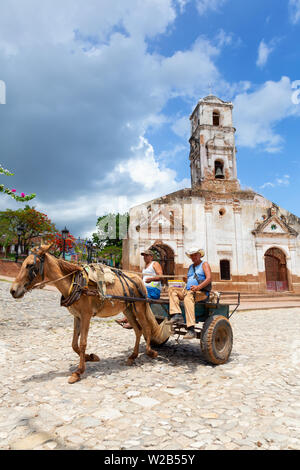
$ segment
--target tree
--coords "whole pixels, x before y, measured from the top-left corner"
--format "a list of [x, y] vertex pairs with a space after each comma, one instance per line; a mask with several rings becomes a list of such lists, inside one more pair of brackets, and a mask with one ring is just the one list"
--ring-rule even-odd
[[72, 250], [75, 244], [75, 238], [73, 235], [69, 234], [67, 239], [63, 240], [62, 234], [61, 232], [57, 232], [54, 234], [49, 236], [49, 242], [54, 245], [53, 246], [53, 250], [55, 254], [60, 255], [63, 251], [64, 245], [64, 241], [65, 243], [65, 253], [67, 253]]
[[98, 232], [92, 235], [93, 241], [101, 250], [107, 246], [113, 246], [117, 247], [122, 248], [122, 243], [123, 239], [127, 234], [128, 227], [129, 223], [129, 214], [127, 213], [123, 214], [117, 213], [118, 214], [111, 213], [99, 217], [97, 223]]
[[24, 247], [24, 251], [26, 252], [31, 242], [34, 238], [42, 237], [44, 242], [50, 242], [52, 238], [50, 237], [58, 231], [55, 226], [47, 216], [47, 215], [38, 211], [33, 207], [26, 205], [24, 209], [13, 210], [9, 209], [0, 212], [0, 236], [3, 241], [2, 244], [5, 246], [15, 243], [17, 238], [17, 228], [22, 225], [23, 229], [23, 234], [21, 238], [21, 243]]
[[[26, 194], [22, 192], [20, 196], [19, 197], [16, 193], [16, 189], [11, 189], [7, 188], [2, 184], [0, 184], [0, 192], [2, 192], [8, 195], [14, 199], [19, 202], [27, 202], [31, 200], [36, 196], [35, 194], [27, 195]], [[0, 163], [0, 174], [3, 174], [7, 176], [12, 176], [15, 175], [8, 170], [3, 168]]]
[[119, 265], [122, 259], [122, 247], [120, 247], [112, 245], [108, 245], [99, 253], [100, 257], [104, 258], [110, 261], [114, 261], [115, 263], [115, 265]]

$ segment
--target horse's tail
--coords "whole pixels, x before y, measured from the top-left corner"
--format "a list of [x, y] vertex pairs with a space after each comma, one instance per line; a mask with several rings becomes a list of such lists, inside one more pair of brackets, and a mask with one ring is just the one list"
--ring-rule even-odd
[[[145, 315], [148, 322], [151, 328], [151, 340], [152, 342], [157, 344], [161, 344], [166, 341], [169, 337], [171, 333], [169, 325], [166, 325], [166, 320], [164, 321], [160, 324], [158, 324], [155, 316], [152, 311], [150, 306], [149, 303], [145, 303]], [[147, 291], [146, 287], [143, 282], [141, 286], [146, 297], [147, 297]]]
[[[169, 325], [166, 325], [166, 320], [160, 324], [158, 324], [154, 314], [153, 313], [149, 304], [150, 303], [145, 303], [145, 316], [148, 323], [151, 329], [151, 341], [157, 344], [161, 344], [166, 341], [169, 337], [171, 333]], [[147, 298], [148, 295], [146, 287], [142, 279], [138, 275], [134, 275], [125, 271], [124, 273], [129, 276], [134, 283], [140, 297]]]
[[146, 313], [146, 317], [151, 326], [151, 340], [153, 343], [160, 344], [164, 343], [170, 336], [171, 334], [171, 330], [170, 325], [166, 324], [166, 320], [165, 320], [160, 324], [158, 324], [149, 304], [147, 302], [145, 311]]

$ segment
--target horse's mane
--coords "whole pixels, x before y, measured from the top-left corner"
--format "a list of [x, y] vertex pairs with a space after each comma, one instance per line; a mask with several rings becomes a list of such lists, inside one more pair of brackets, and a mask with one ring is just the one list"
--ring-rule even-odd
[[72, 263], [69, 262], [62, 259], [56, 259], [57, 262], [59, 267], [63, 273], [63, 274], [67, 274], [71, 273], [75, 271], [82, 270], [82, 269], [79, 265]]

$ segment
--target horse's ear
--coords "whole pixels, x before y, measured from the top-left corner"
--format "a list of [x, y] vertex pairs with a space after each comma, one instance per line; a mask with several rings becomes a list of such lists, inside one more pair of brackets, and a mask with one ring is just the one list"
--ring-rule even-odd
[[53, 243], [49, 245], [42, 245], [39, 247], [37, 252], [38, 256], [40, 256], [46, 254], [54, 245], [54, 243]]

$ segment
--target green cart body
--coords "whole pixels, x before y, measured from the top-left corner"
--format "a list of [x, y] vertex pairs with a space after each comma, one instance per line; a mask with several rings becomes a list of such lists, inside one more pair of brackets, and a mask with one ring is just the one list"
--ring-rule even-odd
[[[200, 347], [205, 359], [212, 364], [218, 365], [227, 362], [231, 353], [233, 341], [233, 335], [231, 326], [229, 320], [232, 315], [238, 308], [240, 304], [240, 293], [235, 293], [227, 292], [218, 294], [218, 300], [216, 303], [202, 302], [195, 303], [195, 317], [196, 323], [195, 328], [196, 334], [196, 338], [200, 340]], [[158, 323], [164, 322], [167, 326], [169, 318], [169, 300], [162, 300], [149, 301], [151, 309]], [[182, 313], [182, 320], [174, 324], [170, 327], [170, 335], [185, 335], [187, 330], [184, 304], [182, 301], [180, 305]], [[168, 341], [167, 339], [161, 344], [155, 344], [160, 347]], [[226, 303], [226, 298], [230, 298], [230, 302]]]

